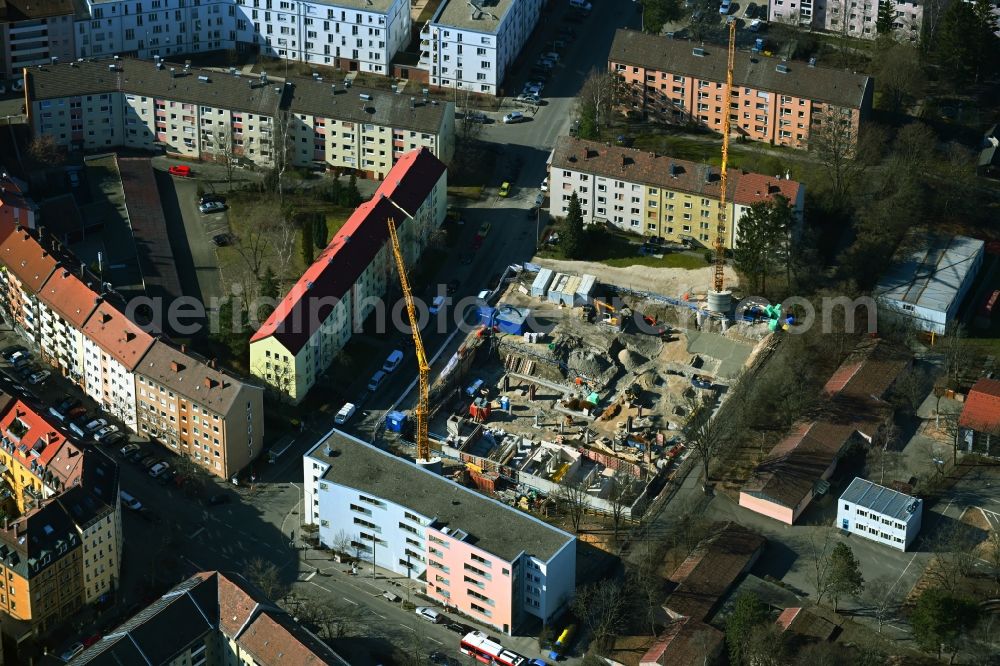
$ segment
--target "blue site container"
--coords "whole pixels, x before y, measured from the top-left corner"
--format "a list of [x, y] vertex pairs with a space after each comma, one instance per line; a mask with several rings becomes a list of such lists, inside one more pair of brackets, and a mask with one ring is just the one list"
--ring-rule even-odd
[[392, 432], [402, 432], [406, 425], [407, 417], [405, 413], [398, 411], [392, 411], [387, 414], [386, 419], [386, 429]]

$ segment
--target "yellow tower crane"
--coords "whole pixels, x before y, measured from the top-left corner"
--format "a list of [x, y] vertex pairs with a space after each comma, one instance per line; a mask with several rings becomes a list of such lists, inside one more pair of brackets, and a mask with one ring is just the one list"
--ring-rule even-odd
[[726, 209], [728, 156], [731, 122], [731, 107], [735, 53], [735, 42], [736, 20], [729, 22], [729, 32], [728, 55], [726, 75], [726, 85], [723, 108], [723, 128], [722, 157], [720, 175], [720, 193], [717, 235], [715, 242], [715, 260], [714, 291], [720, 295], [724, 290], [724, 278], [725, 246], [724, 237], [727, 232], [726, 224], [727, 220]]
[[411, 289], [408, 281], [404, 260], [398, 238], [394, 220], [390, 217], [388, 224], [391, 244], [397, 267], [401, 286], [405, 299], [418, 366], [419, 374], [419, 397], [415, 413], [417, 421], [417, 432], [416, 436], [417, 456], [418, 461], [431, 461], [428, 431], [429, 399], [429, 377], [430, 369], [417, 322], [417, 317]]

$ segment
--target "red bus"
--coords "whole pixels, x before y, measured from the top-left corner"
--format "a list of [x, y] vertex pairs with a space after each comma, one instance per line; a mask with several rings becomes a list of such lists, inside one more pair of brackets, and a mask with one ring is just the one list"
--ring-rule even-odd
[[478, 631], [474, 631], [466, 635], [461, 641], [460, 649], [463, 654], [473, 656], [478, 662], [499, 666], [527, 666], [527, 659], [524, 657], [502, 647], [498, 640]]

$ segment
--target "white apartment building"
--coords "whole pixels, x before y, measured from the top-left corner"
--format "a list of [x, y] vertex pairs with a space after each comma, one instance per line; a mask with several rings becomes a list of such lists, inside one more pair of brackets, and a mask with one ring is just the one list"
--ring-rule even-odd
[[470, 0], [444, 0], [433, 18], [421, 28], [419, 69], [429, 72], [429, 81], [432, 86], [496, 95], [501, 94], [501, 86], [509, 69], [532, 33], [539, 19], [544, 0]]
[[29, 121], [35, 133], [53, 136], [59, 145], [72, 149], [91, 150], [120, 147], [148, 150], [163, 148], [169, 153], [191, 158], [216, 159], [229, 155], [267, 166], [273, 161], [275, 120], [282, 96], [282, 87], [262, 77], [248, 77], [131, 59], [96, 62], [76, 62], [51, 65], [25, 70]]
[[922, 500], [890, 489], [856, 476], [840, 498], [836, 525], [841, 529], [902, 551], [906, 551], [920, 531], [922, 515]]
[[74, 53], [74, 21], [77, 17], [78, 5], [72, 0], [5, 0], [0, 6], [0, 79], [18, 79], [24, 67], [50, 62], [52, 58], [70, 60]]
[[[769, 5], [769, 18], [772, 22], [789, 23], [863, 39], [875, 39], [877, 35], [876, 25], [880, 0], [774, 0]], [[914, 42], [919, 41], [923, 12], [923, 3], [915, 1], [894, 2], [896, 18], [894, 28], [898, 38]]]
[[122, 421], [132, 432], [137, 430], [135, 369], [155, 339], [106, 302], [101, 302], [84, 326], [84, 372], [86, 392], [108, 412]]
[[423, 576], [427, 595], [449, 610], [462, 613], [508, 634], [531, 615], [547, 622], [569, 602], [575, 591], [576, 540], [574, 536], [405, 460], [378, 449], [334, 429], [303, 459], [305, 521], [319, 527], [319, 539], [325, 546], [345, 550], [362, 560], [416, 580]]
[[301, 401], [354, 333], [377, 306], [396, 277], [394, 258], [388, 244], [388, 219], [394, 219], [404, 259], [409, 267], [415, 264], [433, 232], [444, 220], [447, 204], [447, 168], [428, 149], [419, 149], [403, 155], [391, 169], [371, 200], [360, 205], [250, 340], [250, 371], [288, 400], [297, 403]]
[[145, 59], [220, 50], [250, 51], [277, 58], [327, 65], [350, 71], [361, 71], [388, 74], [390, 60], [409, 43], [411, 20], [409, 3], [405, 0], [339, 0], [335, 1], [263, 0], [87, 0], [90, 18], [76, 22], [76, 53], [78, 57], [134, 56]]
[[44, 285], [38, 301], [40, 325], [39, 346], [42, 358], [60, 370], [63, 375], [82, 387], [84, 381], [84, 337], [82, 329], [100, 301], [98, 295], [67, 269], [57, 269]]
[[363, 171], [370, 177], [381, 180], [405, 153], [424, 148], [446, 164], [453, 158], [455, 142], [455, 103], [400, 95], [378, 90], [345, 86], [312, 79], [293, 78], [290, 105], [292, 163], [298, 166], [340, 167]]

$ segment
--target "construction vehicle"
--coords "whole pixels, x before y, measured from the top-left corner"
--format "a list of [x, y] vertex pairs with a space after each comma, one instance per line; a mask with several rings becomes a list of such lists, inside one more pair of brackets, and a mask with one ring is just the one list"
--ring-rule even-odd
[[409, 284], [404, 261], [393, 218], [387, 220], [393, 254], [395, 259], [400, 282], [405, 299], [418, 366], [419, 378], [419, 391], [418, 402], [415, 412], [417, 423], [416, 435], [417, 457], [418, 462], [429, 462], [431, 458], [428, 430], [429, 406], [429, 379], [430, 369], [421, 336], [411, 288]]
[[599, 319], [600, 323], [619, 329], [623, 327], [626, 319], [629, 315], [628, 308], [623, 308], [619, 311], [614, 307], [606, 302], [596, 299], [592, 299], [596, 314], [600, 317], [602, 310], [605, 311], [602, 318]]

